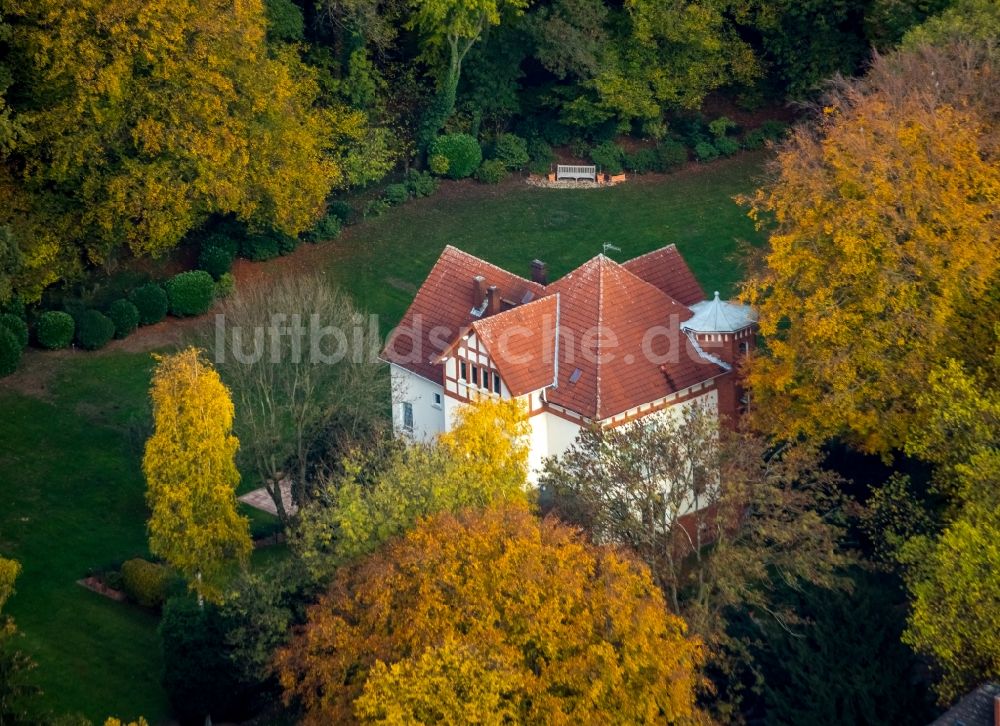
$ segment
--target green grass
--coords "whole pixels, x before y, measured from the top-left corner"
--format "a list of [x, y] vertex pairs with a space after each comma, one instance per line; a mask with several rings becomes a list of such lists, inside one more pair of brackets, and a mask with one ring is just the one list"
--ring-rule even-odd
[[621, 249], [607, 254], [620, 262], [674, 242], [709, 295], [715, 290], [731, 295], [743, 273], [738, 257], [738, 239], [757, 244], [762, 239], [742, 208], [733, 199], [734, 195], [751, 192], [762, 170], [763, 153], [754, 153], [676, 174], [657, 184], [644, 180], [607, 189], [546, 189], [531, 187], [473, 187], [466, 195], [445, 191], [438, 196], [411, 202], [348, 231], [343, 242], [350, 247], [347, 259], [340, 255], [331, 262], [330, 272], [365, 308], [382, 316], [383, 333], [398, 322], [420, 284], [446, 244], [451, 244], [527, 278], [534, 257], [548, 262], [551, 281], [601, 252], [606, 241]]
[[74, 584], [91, 570], [103, 568], [133, 556], [146, 554], [144, 488], [137, 452], [127, 439], [127, 421], [144, 414], [150, 364], [150, 356], [116, 354], [61, 360], [50, 389], [51, 401], [0, 391], [0, 493], [0, 551], [22, 562], [23, 571], [8, 609], [20, 628], [22, 646], [39, 664], [36, 676], [45, 693], [45, 707], [55, 713], [80, 713], [100, 723], [110, 714], [132, 717], [142, 715], [159, 722], [167, 715], [167, 702], [159, 685], [160, 663], [155, 616], [139, 608], [114, 602]]
[[[139, 464], [140, 448], [149, 427], [147, 392], [152, 361], [148, 354], [103, 353], [66, 356], [31, 354], [25, 365], [44, 367], [51, 373], [43, 393], [30, 396], [0, 388], [0, 553], [21, 560], [24, 570], [8, 609], [23, 633], [22, 645], [39, 663], [36, 675], [45, 692], [45, 707], [55, 713], [81, 713], [99, 723], [110, 714], [131, 718], [142, 714], [155, 724], [168, 718], [168, 704], [159, 683], [161, 666], [155, 616], [139, 608], [112, 602], [74, 584], [89, 572], [146, 553], [144, 486]], [[641, 182], [604, 190], [548, 190], [526, 187], [460, 187], [404, 206], [350, 230], [330, 264], [330, 273], [367, 309], [382, 316], [383, 332], [397, 322], [444, 245], [449, 243], [526, 276], [533, 257], [548, 261], [552, 280], [600, 252], [605, 241], [622, 248], [609, 256], [622, 261], [672, 242], [677, 244], [705, 289], [731, 293], [741, 274], [736, 240], [760, 241], [744, 211], [731, 200], [734, 194], [752, 191], [764, 157], [748, 155], [670, 177], [661, 183]], [[285, 546], [255, 551], [253, 560], [256, 567], [288, 555]], [[253, 532], [262, 534], [273, 528], [273, 517], [252, 513]]]

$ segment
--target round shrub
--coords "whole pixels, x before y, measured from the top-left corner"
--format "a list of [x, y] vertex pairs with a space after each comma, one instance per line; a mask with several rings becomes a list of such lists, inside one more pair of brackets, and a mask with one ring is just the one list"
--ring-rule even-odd
[[431, 147], [431, 156], [444, 156], [448, 162], [445, 174], [452, 179], [459, 179], [468, 177], [477, 169], [482, 161], [482, 150], [475, 138], [468, 134], [457, 133], [443, 135], [436, 138]]
[[736, 130], [738, 126], [736, 122], [725, 116], [721, 116], [707, 124], [709, 130], [716, 138], [720, 139], [726, 136], [731, 131]]
[[327, 214], [332, 215], [338, 218], [342, 225], [346, 226], [352, 224], [356, 221], [357, 215], [356, 211], [352, 205], [348, 202], [343, 200], [334, 200], [327, 203]]
[[430, 171], [439, 176], [443, 176], [448, 173], [449, 161], [447, 157], [441, 154], [431, 154], [428, 159]]
[[122, 564], [121, 571], [123, 588], [128, 596], [141, 606], [152, 608], [160, 607], [165, 602], [169, 581], [169, 572], [164, 566], [139, 558], [133, 558]]
[[342, 222], [339, 216], [332, 213], [328, 213], [321, 218], [311, 230], [304, 235], [305, 240], [314, 243], [334, 239], [340, 235], [342, 228]]
[[531, 161], [547, 165], [552, 163], [555, 159], [552, 147], [543, 139], [539, 137], [532, 137], [527, 144], [527, 150]]
[[614, 174], [620, 174], [623, 170], [622, 164], [624, 153], [622, 149], [612, 142], [605, 142], [593, 148], [590, 152], [590, 157], [603, 173]]
[[520, 170], [529, 162], [529, 155], [526, 140], [514, 134], [504, 133], [497, 138], [494, 155], [495, 159], [501, 161], [507, 169]]
[[286, 255], [291, 253], [298, 247], [299, 243], [298, 237], [279, 232], [274, 232], [277, 239], [278, 250], [280, 255]]
[[49, 349], [59, 349], [68, 347], [73, 339], [75, 328], [75, 322], [70, 314], [60, 311], [46, 311], [39, 316], [36, 325], [36, 336], [39, 344], [43, 347]]
[[699, 161], [706, 162], [715, 159], [719, 156], [719, 151], [715, 145], [706, 141], [701, 141], [694, 148], [695, 155]]
[[166, 283], [167, 292], [170, 303], [170, 310], [173, 315], [180, 317], [199, 315], [208, 311], [214, 299], [214, 282], [211, 276], [206, 271], [197, 270], [180, 273]]
[[26, 322], [20, 317], [12, 313], [4, 313], [0, 315], [0, 328], [5, 328], [14, 334], [15, 338], [19, 343], [22, 349], [26, 347], [29, 339], [29, 330]]
[[745, 134], [743, 138], [742, 143], [743, 148], [750, 150], [754, 150], [763, 148], [768, 140], [768, 137], [762, 129], [755, 129]]
[[503, 161], [499, 159], [492, 159], [484, 161], [476, 172], [475, 176], [477, 180], [483, 183], [494, 184], [498, 184], [508, 175], [508, 171], [507, 167]]
[[221, 275], [219, 279], [215, 284], [215, 295], [217, 299], [222, 299], [231, 295], [235, 290], [235, 279], [232, 274], [227, 272]]
[[98, 311], [90, 309], [81, 314], [77, 321], [76, 330], [76, 343], [85, 350], [96, 350], [105, 346], [113, 338], [115, 331], [115, 324], [110, 318]]
[[656, 171], [663, 172], [669, 171], [687, 163], [687, 147], [679, 141], [672, 139], [667, 139], [656, 147]]
[[384, 194], [384, 198], [390, 205], [397, 206], [402, 204], [408, 201], [410, 195], [406, 184], [400, 183], [394, 183], [386, 186]]
[[240, 244], [240, 256], [251, 261], [264, 261], [273, 259], [279, 256], [280, 252], [278, 240], [276, 236], [267, 234], [252, 234], [243, 239]]
[[139, 311], [139, 324], [144, 325], [150, 325], [162, 321], [166, 316], [169, 304], [167, 294], [161, 286], [155, 283], [149, 283], [134, 290], [130, 299]]
[[214, 279], [218, 280], [221, 275], [230, 271], [233, 261], [233, 257], [225, 250], [215, 247], [203, 247], [199, 255], [198, 261], [197, 265], [198, 269], [208, 272]]
[[652, 149], [643, 148], [637, 150], [632, 154], [625, 155], [625, 165], [628, 170], [638, 174], [643, 174], [653, 170], [657, 164], [657, 157], [656, 152]]
[[722, 137], [715, 141], [714, 145], [720, 154], [724, 156], [730, 156], [736, 153], [740, 150], [740, 145], [738, 141], [729, 137]]
[[199, 247], [203, 250], [210, 248], [215, 248], [223, 251], [228, 255], [231, 260], [235, 258], [239, 252], [240, 243], [237, 238], [222, 232], [214, 232], [205, 238]]
[[412, 169], [408, 171], [406, 179], [406, 185], [410, 195], [417, 198], [431, 196], [437, 190], [438, 182], [430, 173]]
[[365, 205], [364, 214], [365, 218], [375, 218], [380, 216], [390, 209], [390, 206], [386, 200], [379, 198], [371, 200]]
[[108, 311], [108, 315], [114, 324], [115, 334], [115, 338], [121, 339], [126, 337], [132, 333], [138, 327], [139, 321], [139, 310], [133, 303], [125, 299], [118, 299], [111, 304]]
[[20, 342], [12, 331], [5, 327], [0, 326], [0, 377], [6, 376], [14, 372], [19, 365], [23, 349]]

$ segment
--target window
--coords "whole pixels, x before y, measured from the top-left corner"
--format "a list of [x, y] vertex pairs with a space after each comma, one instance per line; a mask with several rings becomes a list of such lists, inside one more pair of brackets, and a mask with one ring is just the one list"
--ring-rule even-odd
[[467, 365], [464, 360], [459, 362], [460, 369], [459, 374], [459, 378], [464, 381], [468, 381], [467, 372]]
[[403, 427], [404, 431], [412, 433], [414, 426], [413, 408], [411, 402], [403, 402]]
[[472, 382], [473, 385], [478, 386], [479, 384], [479, 370], [477, 366], [473, 365], [471, 366]]
[[490, 390], [490, 386], [489, 381], [490, 377], [490, 373], [487, 369], [483, 369], [482, 374], [482, 387], [486, 389], [487, 391]]
[[749, 342], [744, 341], [739, 344], [739, 352], [744, 355], [748, 353], [749, 349]]
[[501, 394], [501, 381], [500, 376], [494, 373], [493, 378], [493, 389], [496, 394]]
[[433, 393], [433, 405], [437, 408], [441, 408], [442, 404], [442, 395], [439, 393]]

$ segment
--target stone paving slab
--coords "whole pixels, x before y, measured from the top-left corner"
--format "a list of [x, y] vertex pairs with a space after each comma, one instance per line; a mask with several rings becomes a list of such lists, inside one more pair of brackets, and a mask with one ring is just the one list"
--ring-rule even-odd
[[[248, 505], [257, 509], [271, 514], [277, 516], [277, 510], [274, 502], [271, 496], [265, 488], [261, 487], [239, 497], [238, 500]], [[291, 493], [291, 482], [287, 480], [281, 482], [280, 487], [283, 503], [286, 513], [291, 514], [295, 514], [297, 510], [297, 506], [294, 502]]]

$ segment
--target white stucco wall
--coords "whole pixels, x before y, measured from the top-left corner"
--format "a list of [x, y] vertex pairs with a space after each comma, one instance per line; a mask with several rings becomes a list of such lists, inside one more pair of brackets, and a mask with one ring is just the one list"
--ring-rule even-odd
[[[412, 437], [417, 440], [428, 441], [445, 430], [445, 406], [448, 399], [443, 394], [442, 386], [419, 376], [399, 366], [390, 364], [393, 399], [393, 421], [394, 431], [398, 434], [406, 433], [403, 426], [403, 404], [407, 402], [411, 404], [413, 409], [413, 426]], [[438, 394], [442, 400], [441, 405], [435, 405], [434, 394]]]

